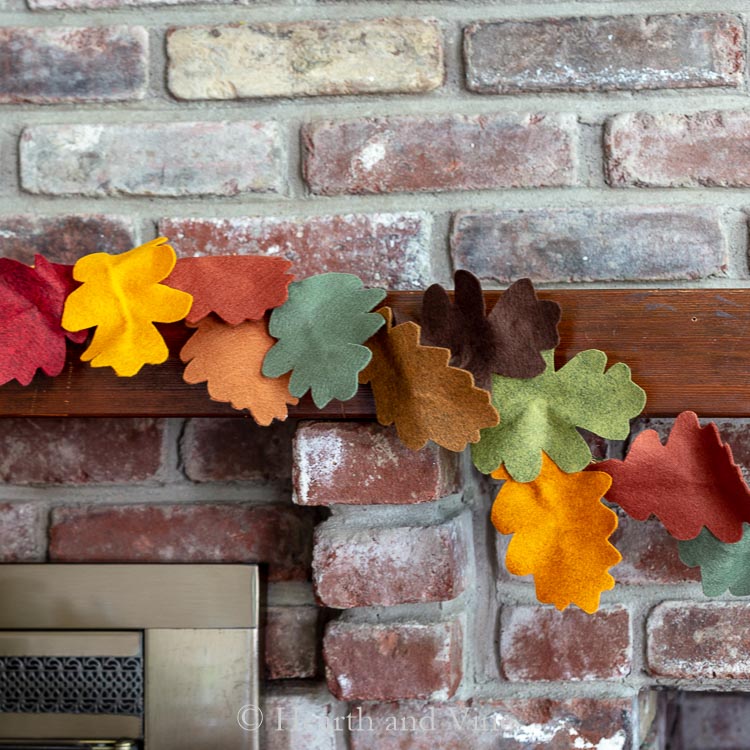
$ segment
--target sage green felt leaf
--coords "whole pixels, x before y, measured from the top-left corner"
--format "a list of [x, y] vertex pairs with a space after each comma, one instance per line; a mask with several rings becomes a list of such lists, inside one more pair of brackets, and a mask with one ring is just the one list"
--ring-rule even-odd
[[534, 481], [542, 469], [542, 450], [565, 472], [570, 473], [584, 469], [591, 459], [590, 449], [576, 428], [582, 428], [608, 439], [625, 440], [630, 430], [629, 420], [642, 411], [646, 401], [645, 392], [631, 380], [630, 368], [620, 362], [606, 371], [607, 355], [599, 350], [589, 350], [579, 353], [559, 370], [554, 370], [554, 350], [543, 352], [547, 367], [544, 373], [532, 379], [517, 379], [493, 375], [493, 403], [500, 415], [500, 425], [482, 430], [480, 441], [472, 446], [472, 457], [477, 468], [484, 473], [490, 473], [503, 465], [514, 480], [521, 482]]
[[371, 351], [363, 345], [385, 322], [380, 314], [368, 312], [386, 297], [386, 290], [364, 287], [362, 282], [356, 275], [341, 273], [327, 273], [310, 277], [289, 285], [288, 302], [274, 310], [270, 318], [269, 333], [278, 340], [265, 357], [262, 370], [264, 376], [275, 378], [292, 371], [288, 390], [293, 396], [300, 397], [310, 390], [316, 407], [322, 408], [333, 399], [345, 401], [355, 396], [358, 386], [358, 374], [371, 361]]
[[750, 596], [750, 524], [744, 522], [742, 539], [735, 543], [725, 543], [716, 538], [707, 528], [703, 528], [698, 536], [692, 540], [679, 542], [679, 554], [683, 563], [690, 567], [700, 566], [703, 592], [707, 596], [718, 596], [727, 591], [736, 596]]

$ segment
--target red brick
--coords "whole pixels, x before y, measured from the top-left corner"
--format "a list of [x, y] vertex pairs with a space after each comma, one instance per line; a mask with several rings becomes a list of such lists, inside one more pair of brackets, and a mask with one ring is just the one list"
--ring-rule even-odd
[[236, 504], [184, 504], [176, 505], [75, 506], [53, 509], [50, 533], [50, 559], [60, 562], [77, 562], [264, 563], [269, 565], [269, 580], [305, 580], [308, 576], [311, 552], [312, 520], [292, 506], [271, 505], [251, 506]]
[[562, 612], [539, 606], [504, 607], [502, 614], [501, 641], [501, 662], [504, 676], [510, 681], [568, 681], [618, 679], [627, 676], [631, 670], [632, 650], [630, 640], [630, 616], [626, 607], [616, 606], [603, 608], [592, 615], [571, 609]]
[[115, 26], [91, 28], [36, 28], [10, 27], [0, 28], [0, 103], [17, 103], [26, 102], [38, 104], [97, 101], [119, 101], [143, 98], [146, 91], [148, 72], [148, 34], [145, 28], [138, 26]]
[[319, 633], [318, 628], [320, 610], [312, 606], [273, 606], [267, 608], [264, 632], [266, 678], [270, 680], [314, 678], [317, 673]]
[[181, 447], [181, 452], [185, 472], [189, 479], [197, 482], [259, 480], [288, 480], [291, 475], [292, 453], [292, 438], [295, 427], [294, 422], [276, 423], [268, 427], [259, 427], [252, 419], [198, 418], [189, 420], [186, 427]]
[[324, 641], [324, 656], [329, 689], [340, 700], [448, 699], [455, 693], [462, 676], [462, 646], [461, 627], [457, 622], [433, 624], [404, 623], [388, 625], [358, 624], [338, 621], [329, 624]]
[[305, 422], [300, 425], [294, 441], [294, 471], [295, 502], [301, 505], [325, 505], [412, 504], [435, 500], [457, 491], [458, 467], [455, 454], [443, 450], [430, 442], [422, 451], [411, 451], [404, 446], [394, 430], [370, 423]]
[[558, 18], [518, 21], [512, 20], [471, 24], [465, 30], [465, 49], [467, 85], [471, 90], [483, 93], [665, 89], [704, 87], [738, 87], [742, 85], [745, 62], [743, 23], [738, 17], [724, 14], [682, 15]]
[[576, 699], [564, 701], [537, 698], [524, 700], [486, 701], [475, 700], [470, 703], [433, 703], [367, 704], [353, 707], [354, 729], [351, 733], [351, 750], [484, 750], [569, 750], [573, 748], [608, 750], [624, 750], [631, 747], [634, 715], [633, 701], [625, 699]]
[[623, 556], [623, 560], [613, 569], [612, 573], [618, 584], [648, 585], [653, 584], [671, 584], [696, 581], [700, 581], [700, 569], [686, 567], [679, 558], [678, 543], [655, 518], [641, 523], [620, 513], [618, 528], [610, 540]]
[[747, 161], [747, 144], [750, 137], [750, 113], [742, 111], [708, 111], [691, 114], [666, 114], [634, 113], [619, 115], [609, 121], [605, 134], [605, 148], [608, 183], [613, 186], [674, 187], [750, 187], [750, 166]]
[[386, 287], [390, 289], [424, 289], [434, 280], [431, 255], [432, 217], [423, 213], [381, 213], [324, 216], [295, 219], [268, 217], [217, 219], [163, 219], [159, 226], [160, 234], [170, 237], [180, 256], [236, 254], [253, 254], [281, 256], [293, 262], [295, 275], [300, 278], [324, 272], [345, 272], [357, 274], [366, 285]]
[[341, 747], [338, 741], [344, 734], [346, 726], [346, 706], [337, 702], [324, 688], [313, 685], [298, 685], [281, 687], [277, 684], [262, 692], [262, 708], [264, 715], [262, 730], [262, 750], [336, 750]]
[[0, 442], [0, 481], [12, 484], [79, 484], [146, 481], [158, 478], [164, 452], [163, 439], [165, 424], [163, 420], [139, 418], [98, 419], [74, 418], [50, 418], [46, 419], [6, 418], [1, 421]]
[[239, 121], [233, 122], [208, 121], [111, 124], [64, 124], [30, 126], [23, 131], [20, 142], [21, 181], [24, 190], [31, 193], [52, 195], [113, 196], [233, 196], [250, 193], [281, 192], [284, 185], [284, 162], [281, 129], [278, 124], [270, 122]]
[[648, 618], [647, 629], [648, 636], [647, 659], [651, 675], [689, 679], [750, 679], [750, 660], [746, 657], [750, 650], [750, 605], [738, 602], [711, 601], [710, 603], [666, 602], [655, 607]]
[[724, 273], [729, 258], [718, 212], [714, 208], [641, 207], [590, 208], [510, 210], [491, 212], [461, 212], [456, 215], [451, 236], [452, 255], [456, 267], [469, 270], [482, 278], [508, 283], [520, 277], [529, 277], [538, 282], [564, 282], [697, 279]]
[[523, 115], [493, 114], [472, 116], [456, 115], [424, 117], [412, 116], [342, 121], [323, 121], [304, 126], [302, 133], [306, 149], [304, 175], [313, 193], [322, 195], [429, 191], [472, 190], [520, 187], [566, 186], [575, 184], [577, 127], [575, 116], [564, 114], [531, 114]]
[[0, 562], [4, 563], [15, 562], [42, 562], [46, 559], [47, 545], [46, 529], [47, 525], [47, 509], [39, 503], [31, 502], [26, 503], [6, 503], [0, 504]]
[[341, 609], [364, 606], [389, 606], [406, 603], [448, 601], [460, 595], [465, 590], [468, 561], [468, 534], [465, 524], [459, 519], [436, 526], [421, 527], [377, 528], [354, 530], [330, 521], [316, 528], [313, 564], [313, 578], [317, 597], [324, 606]]
[[50, 261], [61, 263], [73, 263], [84, 255], [104, 251], [113, 254], [129, 250], [138, 243], [132, 222], [124, 217], [97, 215], [71, 215], [55, 217], [39, 217], [31, 215], [0, 216], [0, 256], [12, 258], [32, 265], [35, 254], [42, 254]]

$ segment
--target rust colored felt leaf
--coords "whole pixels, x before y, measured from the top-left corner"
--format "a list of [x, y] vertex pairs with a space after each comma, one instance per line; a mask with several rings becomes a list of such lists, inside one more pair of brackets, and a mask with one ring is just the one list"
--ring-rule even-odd
[[230, 325], [236, 325], [246, 320], [257, 320], [263, 317], [266, 311], [282, 305], [288, 298], [288, 286], [294, 277], [288, 271], [293, 264], [283, 258], [259, 256], [218, 256], [216, 257], [180, 258], [165, 284], [193, 295], [193, 305], [187, 317], [187, 323], [195, 323], [213, 312]]
[[601, 592], [614, 588], [615, 581], [607, 570], [622, 560], [620, 553], [608, 540], [617, 527], [617, 515], [600, 501], [612, 482], [607, 474], [597, 471], [569, 473], [562, 472], [547, 455], [543, 453], [542, 470], [536, 480], [526, 483], [515, 482], [503, 467], [492, 473], [493, 478], [506, 480], [492, 507], [492, 523], [501, 534], [513, 534], [506, 556], [506, 567], [514, 575], [533, 575], [538, 601], [551, 604], [561, 610], [574, 603], [589, 614], [598, 610]]
[[199, 321], [196, 331], [183, 348], [180, 355], [183, 362], [188, 362], [183, 375], [185, 381], [192, 384], [206, 381], [210, 397], [215, 401], [230, 402], [235, 409], [248, 409], [258, 425], [268, 426], [274, 419], [284, 420], [288, 417], [287, 404], [298, 404], [298, 400], [289, 394], [289, 374], [274, 379], [264, 376], [261, 371], [263, 360], [276, 341], [269, 335], [266, 320], [248, 321], [232, 327], [212, 315]]
[[77, 333], [67, 332], [60, 326], [65, 300], [75, 287], [71, 266], [51, 263], [38, 254], [33, 268], [18, 261], [6, 258], [0, 259], [0, 385], [15, 379], [22, 385], [28, 385], [38, 369], [51, 376], [59, 375], [64, 367], [66, 354], [66, 338], [78, 343], [84, 341], [87, 335], [85, 331]]
[[730, 446], [722, 442], [718, 429], [712, 422], [701, 428], [696, 413], [683, 411], [677, 418], [664, 446], [655, 430], [645, 430], [635, 438], [624, 461], [608, 460], [595, 465], [596, 471], [609, 473], [614, 483], [607, 496], [608, 500], [619, 505], [633, 518], [644, 520], [653, 514], [661, 521], [671, 535], [679, 540], [695, 539], [705, 526], [720, 542], [737, 543], [743, 538], [743, 522], [750, 522], [750, 490], [744, 480], [740, 469], [734, 461]]
[[558, 325], [561, 315], [560, 306], [555, 302], [538, 300], [532, 282], [528, 279], [518, 280], [504, 292], [489, 314], [487, 315], [480, 280], [468, 271], [459, 270], [454, 274], [455, 296], [453, 304], [445, 289], [437, 284], [430, 286], [424, 294], [421, 319], [422, 329], [422, 341], [427, 344], [449, 348], [452, 354], [451, 365], [468, 370], [473, 373], [477, 386], [490, 390], [493, 374], [514, 378], [532, 378], [544, 372], [546, 364], [541, 352], [556, 348], [559, 343]]
[[387, 323], [367, 344], [373, 355], [370, 363], [360, 375], [360, 383], [372, 383], [378, 421], [384, 425], [395, 424], [399, 437], [410, 449], [419, 450], [430, 440], [452, 451], [461, 451], [470, 443], [480, 440], [480, 430], [498, 424], [498, 414], [492, 405], [489, 393], [476, 387], [470, 372], [449, 366], [450, 353], [447, 349], [420, 345], [420, 328], [412, 321], [392, 326], [392, 309], [385, 307], [378, 311]]

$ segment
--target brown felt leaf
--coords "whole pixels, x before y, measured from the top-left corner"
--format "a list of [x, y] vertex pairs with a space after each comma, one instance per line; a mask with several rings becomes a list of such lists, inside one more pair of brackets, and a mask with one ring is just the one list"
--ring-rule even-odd
[[268, 332], [266, 320], [246, 321], [232, 327], [212, 315], [200, 321], [195, 332], [182, 349], [180, 356], [183, 362], [188, 362], [183, 375], [185, 381], [192, 384], [207, 381], [209, 394], [214, 401], [230, 402], [235, 409], [248, 409], [257, 423], [265, 427], [275, 419], [284, 420], [288, 417], [287, 404], [297, 405], [298, 399], [291, 396], [288, 389], [290, 375], [285, 375], [279, 378], [268, 378], [262, 374], [261, 369], [265, 355], [275, 342]]
[[374, 394], [378, 421], [384, 425], [394, 424], [401, 439], [410, 449], [419, 450], [429, 439], [451, 451], [462, 451], [468, 443], [480, 440], [480, 430], [497, 424], [499, 420], [497, 412], [492, 405], [489, 393], [476, 387], [470, 372], [449, 366], [450, 353], [447, 349], [420, 345], [420, 327], [411, 321], [394, 326], [391, 308], [385, 307], [378, 310], [387, 323], [367, 344], [373, 354], [371, 362], [360, 375], [360, 383], [370, 383]]
[[530, 279], [518, 280], [506, 290], [487, 316], [480, 280], [468, 271], [460, 270], [455, 273], [455, 296], [452, 304], [445, 289], [437, 284], [430, 286], [424, 294], [421, 319], [423, 343], [449, 348], [452, 354], [451, 365], [471, 371], [478, 386], [490, 390], [493, 374], [514, 378], [533, 378], [544, 372], [546, 364], [540, 352], [556, 348], [559, 343], [558, 325], [561, 315], [561, 308], [555, 301], [539, 301]]
[[195, 323], [213, 312], [229, 324], [235, 325], [247, 320], [257, 320], [263, 317], [266, 311], [282, 305], [288, 298], [287, 287], [294, 277], [287, 272], [292, 264], [283, 258], [260, 256], [216, 256], [216, 257], [179, 258], [173, 271], [164, 283], [173, 288], [187, 292], [193, 296], [193, 305], [187, 317], [187, 323]]

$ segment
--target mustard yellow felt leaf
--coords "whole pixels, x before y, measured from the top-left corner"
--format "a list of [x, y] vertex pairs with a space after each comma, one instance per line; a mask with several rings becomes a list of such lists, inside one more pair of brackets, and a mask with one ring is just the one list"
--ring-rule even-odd
[[613, 588], [615, 581], [607, 570], [622, 560], [620, 553], [607, 541], [617, 526], [617, 515], [600, 501], [612, 483], [609, 475], [596, 471], [565, 473], [543, 452], [541, 474], [532, 482], [522, 483], [512, 480], [504, 467], [492, 473], [493, 478], [506, 480], [492, 507], [492, 523], [500, 533], [514, 535], [509, 545], [506, 557], [506, 567], [513, 575], [534, 575], [537, 597], [540, 602], [550, 603], [561, 610], [574, 603], [589, 614], [598, 609], [601, 592]]
[[193, 303], [191, 295], [158, 283], [169, 275], [176, 263], [176, 254], [165, 238], [159, 238], [120, 255], [97, 253], [83, 257], [74, 265], [73, 278], [83, 284], [67, 297], [61, 324], [66, 330], [77, 331], [97, 327], [90, 345], [81, 357], [83, 361], [90, 361], [93, 367], [111, 366], [119, 376], [133, 376], [146, 364], [160, 364], [168, 358], [168, 347], [153, 322], [169, 323], [184, 319]]

